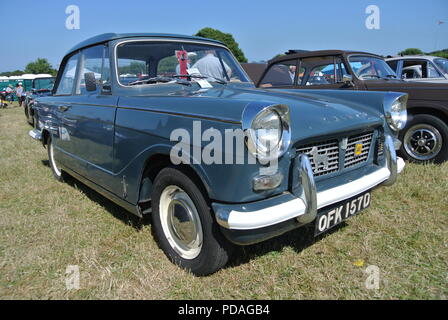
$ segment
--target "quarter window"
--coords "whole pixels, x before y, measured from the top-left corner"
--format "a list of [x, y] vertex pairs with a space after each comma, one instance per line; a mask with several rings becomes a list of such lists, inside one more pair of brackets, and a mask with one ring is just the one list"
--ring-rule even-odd
[[82, 57], [80, 69], [80, 78], [79, 85], [76, 91], [77, 94], [91, 94], [96, 92], [87, 92], [85, 82], [85, 73], [93, 73], [96, 80], [97, 89], [96, 93], [100, 90], [103, 85], [110, 84], [110, 72], [108, 52], [107, 50], [108, 46], [100, 45], [89, 48], [82, 50]]
[[76, 54], [71, 57], [70, 57], [65, 65], [65, 67], [62, 75], [59, 81], [58, 87], [56, 91], [56, 95], [68, 95], [72, 94], [73, 89], [75, 81], [77, 67], [78, 59], [79, 54]]

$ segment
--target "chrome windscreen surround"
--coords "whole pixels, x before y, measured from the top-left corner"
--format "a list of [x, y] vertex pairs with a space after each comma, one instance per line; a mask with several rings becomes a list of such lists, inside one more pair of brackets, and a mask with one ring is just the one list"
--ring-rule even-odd
[[[408, 94], [393, 92], [386, 92], [384, 96], [383, 105], [385, 116], [386, 121], [390, 128], [395, 131], [398, 131], [404, 128], [407, 122], [407, 108]], [[397, 103], [400, 103], [401, 108], [399, 111], [393, 110], [393, 106]]]
[[[263, 161], [268, 161], [276, 159], [282, 156], [287, 150], [291, 142], [291, 135], [290, 118], [289, 107], [283, 104], [269, 105], [254, 103], [246, 105], [242, 115], [242, 128], [246, 137], [246, 144], [249, 151], [254, 157]], [[258, 115], [267, 110], [271, 110], [276, 112], [279, 116], [281, 120], [281, 136], [279, 142], [267, 155], [261, 152], [254, 138], [255, 135], [252, 124]]]

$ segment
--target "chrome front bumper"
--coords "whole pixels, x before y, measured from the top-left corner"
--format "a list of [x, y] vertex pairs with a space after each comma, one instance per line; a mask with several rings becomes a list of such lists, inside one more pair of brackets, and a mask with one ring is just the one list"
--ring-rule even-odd
[[275, 225], [291, 219], [296, 219], [299, 224], [303, 225], [313, 221], [317, 214], [318, 209], [334, 204], [364, 192], [382, 183], [385, 185], [392, 185], [396, 180], [398, 175], [404, 168], [405, 164], [402, 158], [397, 157], [392, 136], [386, 136], [385, 147], [386, 165], [378, 170], [354, 180], [317, 193], [310, 162], [306, 155], [300, 155], [299, 162], [300, 181], [303, 190], [299, 198], [289, 193], [281, 195], [272, 199], [268, 199], [242, 205], [223, 205], [216, 203], [212, 204], [215, 211], [215, 215], [219, 225], [226, 229], [233, 230], [251, 230], [263, 228]]
[[40, 141], [42, 140], [42, 134], [39, 130], [35, 129], [31, 130], [30, 130], [28, 134], [34, 139]]

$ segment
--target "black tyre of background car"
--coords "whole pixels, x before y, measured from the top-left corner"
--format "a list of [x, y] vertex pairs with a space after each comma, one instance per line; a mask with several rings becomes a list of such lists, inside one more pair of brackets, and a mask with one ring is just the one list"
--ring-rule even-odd
[[[431, 162], [436, 163], [441, 163], [448, 160], [448, 127], [446, 123], [440, 119], [434, 116], [426, 114], [411, 115], [411, 117], [404, 130], [400, 132], [399, 137], [402, 142], [402, 145], [400, 149], [400, 155], [402, 156], [407, 160], [417, 163], [427, 163]], [[435, 145], [433, 142], [435, 136], [437, 141], [435, 142], [439, 144], [438, 149], [440, 150], [433, 154], [427, 153], [425, 158], [424, 153], [425, 149], [421, 149], [421, 154], [412, 150], [420, 141], [423, 145], [428, 144], [427, 149], [431, 149]], [[423, 138], [422, 140], [418, 138]], [[422, 148], [427, 148], [423, 146]]]
[[54, 151], [51, 137], [48, 137], [47, 142], [47, 148], [49, 163], [51, 170], [55, 179], [61, 182], [63, 182], [66, 175], [63, 170], [58, 167], [54, 157]]
[[[232, 246], [222, 235], [217, 224], [212, 215], [210, 207], [203, 194], [193, 181], [181, 171], [170, 167], [161, 170], [155, 179], [151, 196], [152, 200], [152, 225], [154, 235], [160, 247], [171, 261], [175, 264], [189, 271], [198, 276], [204, 276], [215, 272], [224, 266], [228, 261]], [[202, 245], [198, 255], [192, 259], [185, 259], [179, 254], [169, 242], [162, 226], [162, 222], [161, 205], [160, 207], [162, 193], [168, 188], [173, 186], [178, 187], [187, 194], [194, 204], [200, 219], [202, 234]]]

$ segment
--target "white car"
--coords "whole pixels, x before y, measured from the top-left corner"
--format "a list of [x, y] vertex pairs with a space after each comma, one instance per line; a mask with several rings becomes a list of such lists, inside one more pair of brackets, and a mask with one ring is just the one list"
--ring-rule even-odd
[[416, 55], [414, 56], [406, 56], [390, 58], [386, 59], [386, 61], [389, 65], [396, 73], [398, 76], [407, 81], [431, 82], [444, 83], [448, 83], [448, 59], [435, 56]]

